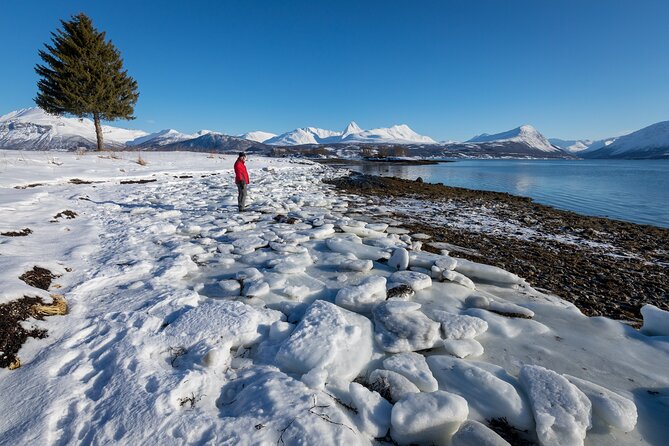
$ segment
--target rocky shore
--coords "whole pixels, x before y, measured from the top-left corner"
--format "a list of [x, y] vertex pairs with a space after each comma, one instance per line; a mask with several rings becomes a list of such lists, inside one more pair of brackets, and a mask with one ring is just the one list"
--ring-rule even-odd
[[531, 199], [503, 193], [464, 189], [387, 177], [353, 174], [329, 181], [341, 192], [368, 196], [392, 210], [396, 219], [402, 221], [411, 232], [429, 235], [422, 248], [437, 251], [446, 247], [457, 256], [498, 266], [524, 277], [536, 288], [546, 290], [574, 303], [584, 314], [628, 321], [638, 327], [641, 321], [640, 307], [647, 302], [669, 311], [669, 230], [603, 218], [585, 216], [535, 203]]

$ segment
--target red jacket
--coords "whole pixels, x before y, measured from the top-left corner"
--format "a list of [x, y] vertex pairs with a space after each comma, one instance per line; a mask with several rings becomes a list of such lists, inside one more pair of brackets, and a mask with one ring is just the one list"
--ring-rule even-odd
[[249, 184], [249, 176], [246, 168], [244, 163], [241, 159], [237, 159], [234, 165], [235, 177], [235, 183], [240, 183], [238, 182], [243, 181], [247, 184]]

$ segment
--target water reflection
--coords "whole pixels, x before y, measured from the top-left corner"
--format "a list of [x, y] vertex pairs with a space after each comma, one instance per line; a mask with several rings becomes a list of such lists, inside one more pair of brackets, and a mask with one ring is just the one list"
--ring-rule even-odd
[[669, 160], [477, 160], [463, 160], [450, 163], [442, 163], [434, 165], [406, 165], [375, 163], [367, 163], [342, 166], [352, 170], [372, 175], [391, 176], [413, 180], [421, 176], [425, 182], [442, 183], [452, 186], [504, 192], [531, 197], [538, 202], [590, 215], [603, 216], [641, 223], [669, 227]]

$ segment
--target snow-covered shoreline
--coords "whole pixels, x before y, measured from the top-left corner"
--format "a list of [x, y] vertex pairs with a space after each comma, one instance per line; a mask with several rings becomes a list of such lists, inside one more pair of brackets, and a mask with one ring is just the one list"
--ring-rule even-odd
[[[37, 264], [61, 275], [56, 280], [72, 311], [34, 323], [49, 330], [48, 339], [29, 339], [19, 353], [24, 365], [15, 371], [0, 369], [1, 444], [75, 444], [82, 443], [173, 444], [214, 442], [228, 444], [382, 444], [387, 432], [396, 441], [446, 444], [455, 430], [454, 444], [474, 444], [492, 433], [480, 424], [503, 417], [533, 440], [549, 444], [590, 444], [659, 444], [669, 433], [663, 422], [669, 415], [669, 347], [661, 313], [652, 313], [660, 330], [651, 337], [610, 319], [584, 317], [572, 304], [537, 291], [512, 273], [420, 250], [421, 235], [405, 233], [379, 199], [335, 193], [322, 179], [342, 174], [324, 166], [269, 158], [249, 159], [252, 184], [250, 212], [238, 214], [231, 172], [233, 157], [192, 153], [142, 153], [146, 166], [136, 163], [136, 154], [123, 153], [120, 160], [87, 155], [0, 151], [0, 232], [30, 227], [31, 235], [0, 239], [0, 303], [31, 293], [49, 299], [49, 293], [26, 286], [17, 277]], [[77, 213], [77, 218], [52, 222], [54, 215], [67, 209]], [[121, 179], [156, 179], [146, 184], [119, 184]], [[348, 216], [349, 209], [365, 206], [369, 214]], [[72, 184], [73, 177], [93, 184]]]

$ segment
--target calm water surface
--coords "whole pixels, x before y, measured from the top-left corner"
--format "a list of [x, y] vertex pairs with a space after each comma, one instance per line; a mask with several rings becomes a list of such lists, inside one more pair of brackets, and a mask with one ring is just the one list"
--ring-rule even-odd
[[506, 192], [516, 195], [531, 197], [537, 202], [588, 215], [600, 216], [669, 228], [669, 160], [459, 160], [455, 162], [416, 166], [385, 165], [376, 163], [345, 166], [353, 170], [374, 175], [393, 176], [409, 179], [415, 179], [420, 176], [424, 181], [434, 183], [441, 182], [450, 186]]

